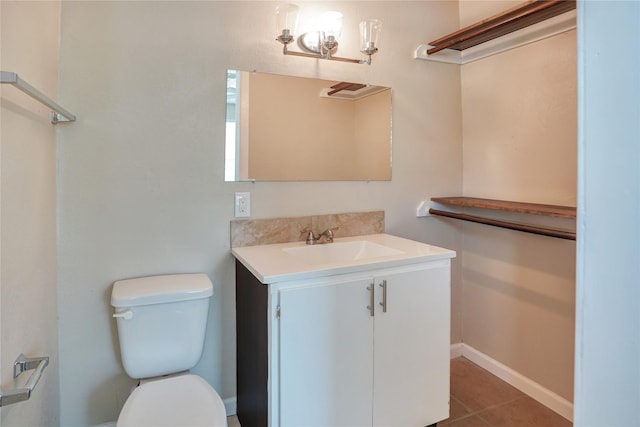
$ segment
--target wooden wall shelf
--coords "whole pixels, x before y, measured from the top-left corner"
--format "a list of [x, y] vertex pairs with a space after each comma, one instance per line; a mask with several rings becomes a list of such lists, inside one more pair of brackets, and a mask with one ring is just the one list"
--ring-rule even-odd
[[[520, 213], [567, 219], [576, 219], [576, 208], [573, 207], [508, 201], [468, 197], [435, 197], [430, 199], [436, 203], [502, 211], [507, 212]], [[560, 229], [500, 220], [462, 213], [452, 212], [434, 208], [430, 208], [428, 212], [432, 215], [441, 216], [499, 227], [541, 235], [571, 240], [576, 240], [576, 232]]]
[[517, 202], [513, 201], [507, 201], [481, 198], [465, 197], [433, 197], [432, 201], [443, 204], [456, 205], [511, 212], [522, 213], [570, 219], [576, 219], [576, 207], [541, 204]]
[[522, 4], [499, 14], [486, 19], [428, 43], [433, 47], [426, 52], [429, 54], [433, 54], [444, 49], [452, 49], [461, 51], [548, 19], [576, 8], [576, 0], [534, 0]]
[[[576, 9], [576, 0], [530, 0], [515, 7], [432, 41], [427, 45], [421, 45], [416, 51], [416, 58], [461, 64], [538, 40], [575, 28], [575, 15], [564, 19], [556, 18]], [[498, 44], [487, 52], [471, 55], [465, 59], [461, 52], [523, 29], [540, 25], [548, 21], [540, 30], [531, 30], [519, 37], [514, 37], [513, 43]], [[433, 55], [444, 50], [458, 50], [457, 57], [443, 51], [441, 57]]]

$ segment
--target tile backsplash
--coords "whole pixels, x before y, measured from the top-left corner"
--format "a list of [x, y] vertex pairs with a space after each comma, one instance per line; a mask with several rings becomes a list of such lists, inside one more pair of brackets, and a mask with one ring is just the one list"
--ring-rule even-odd
[[329, 228], [338, 227], [334, 232], [335, 238], [371, 234], [384, 233], [384, 211], [348, 213], [265, 219], [243, 220], [231, 220], [231, 247], [252, 246], [266, 244], [285, 243], [306, 240], [309, 230], [317, 234]]

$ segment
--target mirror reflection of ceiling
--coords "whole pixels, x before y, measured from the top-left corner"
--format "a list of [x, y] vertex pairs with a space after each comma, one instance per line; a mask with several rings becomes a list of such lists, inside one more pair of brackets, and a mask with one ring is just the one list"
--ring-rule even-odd
[[225, 162], [225, 181], [382, 181], [391, 179], [391, 88], [360, 83], [323, 80], [262, 73], [228, 70], [227, 79], [227, 108]]

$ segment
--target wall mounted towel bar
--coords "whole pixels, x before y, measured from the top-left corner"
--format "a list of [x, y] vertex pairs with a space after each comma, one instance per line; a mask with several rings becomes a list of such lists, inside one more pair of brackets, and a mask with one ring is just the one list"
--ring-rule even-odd
[[576, 233], [574, 232], [530, 225], [517, 223], [509, 221], [498, 220], [471, 215], [444, 211], [431, 208], [428, 210], [431, 215], [443, 216], [456, 219], [483, 224], [490, 225], [497, 227], [520, 231], [535, 234], [571, 240], [576, 240]]
[[52, 110], [51, 115], [51, 123], [56, 124], [60, 122], [68, 122], [76, 120], [76, 116], [52, 100], [18, 76], [16, 72], [0, 71], [0, 83], [5, 84], [10, 84], [48, 107]]
[[23, 372], [29, 370], [35, 370], [31, 375], [23, 387], [18, 388], [11, 390], [0, 390], [0, 407], [5, 406], [27, 400], [29, 399], [41, 376], [44, 369], [49, 364], [49, 357], [43, 357], [27, 358], [21, 353], [14, 362], [13, 371], [14, 378], [16, 378]]
[[[523, 214], [546, 217], [550, 217], [562, 220], [576, 221], [576, 207], [499, 200], [470, 197], [431, 197], [432, 201], [442, 205], [449, 205], [470, 208], [477, 208], [486, 210], [507, 212], [515, 214]], [[526, 224], [481, 216], [472, 215], [462, 212], [456, 212], [440, 209], [436, 206], [427, 210], [430, 215], [442, 216], [455, 219], [488, 225], [530, 233], [547, 236], [570, 240], [577, 240], [575, 231], [531, 224]]]

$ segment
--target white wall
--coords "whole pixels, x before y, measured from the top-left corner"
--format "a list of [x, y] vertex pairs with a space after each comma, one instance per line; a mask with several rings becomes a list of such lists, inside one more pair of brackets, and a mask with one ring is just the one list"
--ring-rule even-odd
[[[235, 394], [234, 262], [229, 252], [229, 223], [233, 214], [233, 192], [252, 191], [252, 216], [258, 218], [384, 209], [387, 232], [459, 250], [457, 229], [436, 218], [414, 218], [417, 203], [434, 195], [461, 194], [461, 157], [460, 83], [458, 66], [414, 60], [412, 54], [416, 46], [458, 26], [457, 2], [303, 2], [300, 19], [314, 12], [339, 8], [346, 17], [340, 56], [358, 56], [357, 23], [367, 17], [380, 17], [384, 22], [381, 50], [368, 66], [282, 56], [271, 21], [273, 2], [62, 2], [60, 92], [78, 116], [78, 122], [59, 131], [59, 292], [61, 375], [61, 424], [67, 426], [91, 425], [115, 419], [132, 382], [122, 373], [109, 301], [112, 281], [126, 277], [170, 272], [203, 271], [211, 276], [215, 289], [204, 356], [196, 370], [227, 398]], [[393, 181], [387, 182], [229, 183], [223, 182], [226, 68], [241, 69], [380, 84], [393, 87]], [[454, 262], [454, 307], [452, 341], [460, 341], [458, 264]]]
[[577, 159], [576, 34], [574, 30], [462, 66], [463, 137], [464, 141], [464, 189], [465, 195], [526, 202], [576, 206]]
[[581, 47], [578, 66], [580, 100], [579, 177], [579, 225], [576, 342], [575, 426], [640, 426], [640, 285], [640, 227], [639, 223], [640, 213], [640, 85], [640, 3], [624, 1], [606, 2], [581, 1], [579, 5], [578, 42]]
[[[12, 370], [13, 362], [21, 352], [29, 357], [50, 356], [50, 363], [28, 402], [3, 407], [0, 411], [0, 421], [3, 426], [16, 426], [57, 425], [59, 421], [58, 364], [56, 285], [56, 128], [49, 122], [49, 109], [13, 87], [2, 84], [0, 122], [1, 193], [0, 212], [0, 274], [1, 316], [0, 367], [2, 388], [8, 390], [15, 387]], [[1, 35], [0, 61], [2, 70], [17, 72], [19, 76], [52, 98], [57, 97], [60, 2], [21, 2], [1, 1], [0, 5]], [[20, 376], [21, 386], [32, 372]]]

